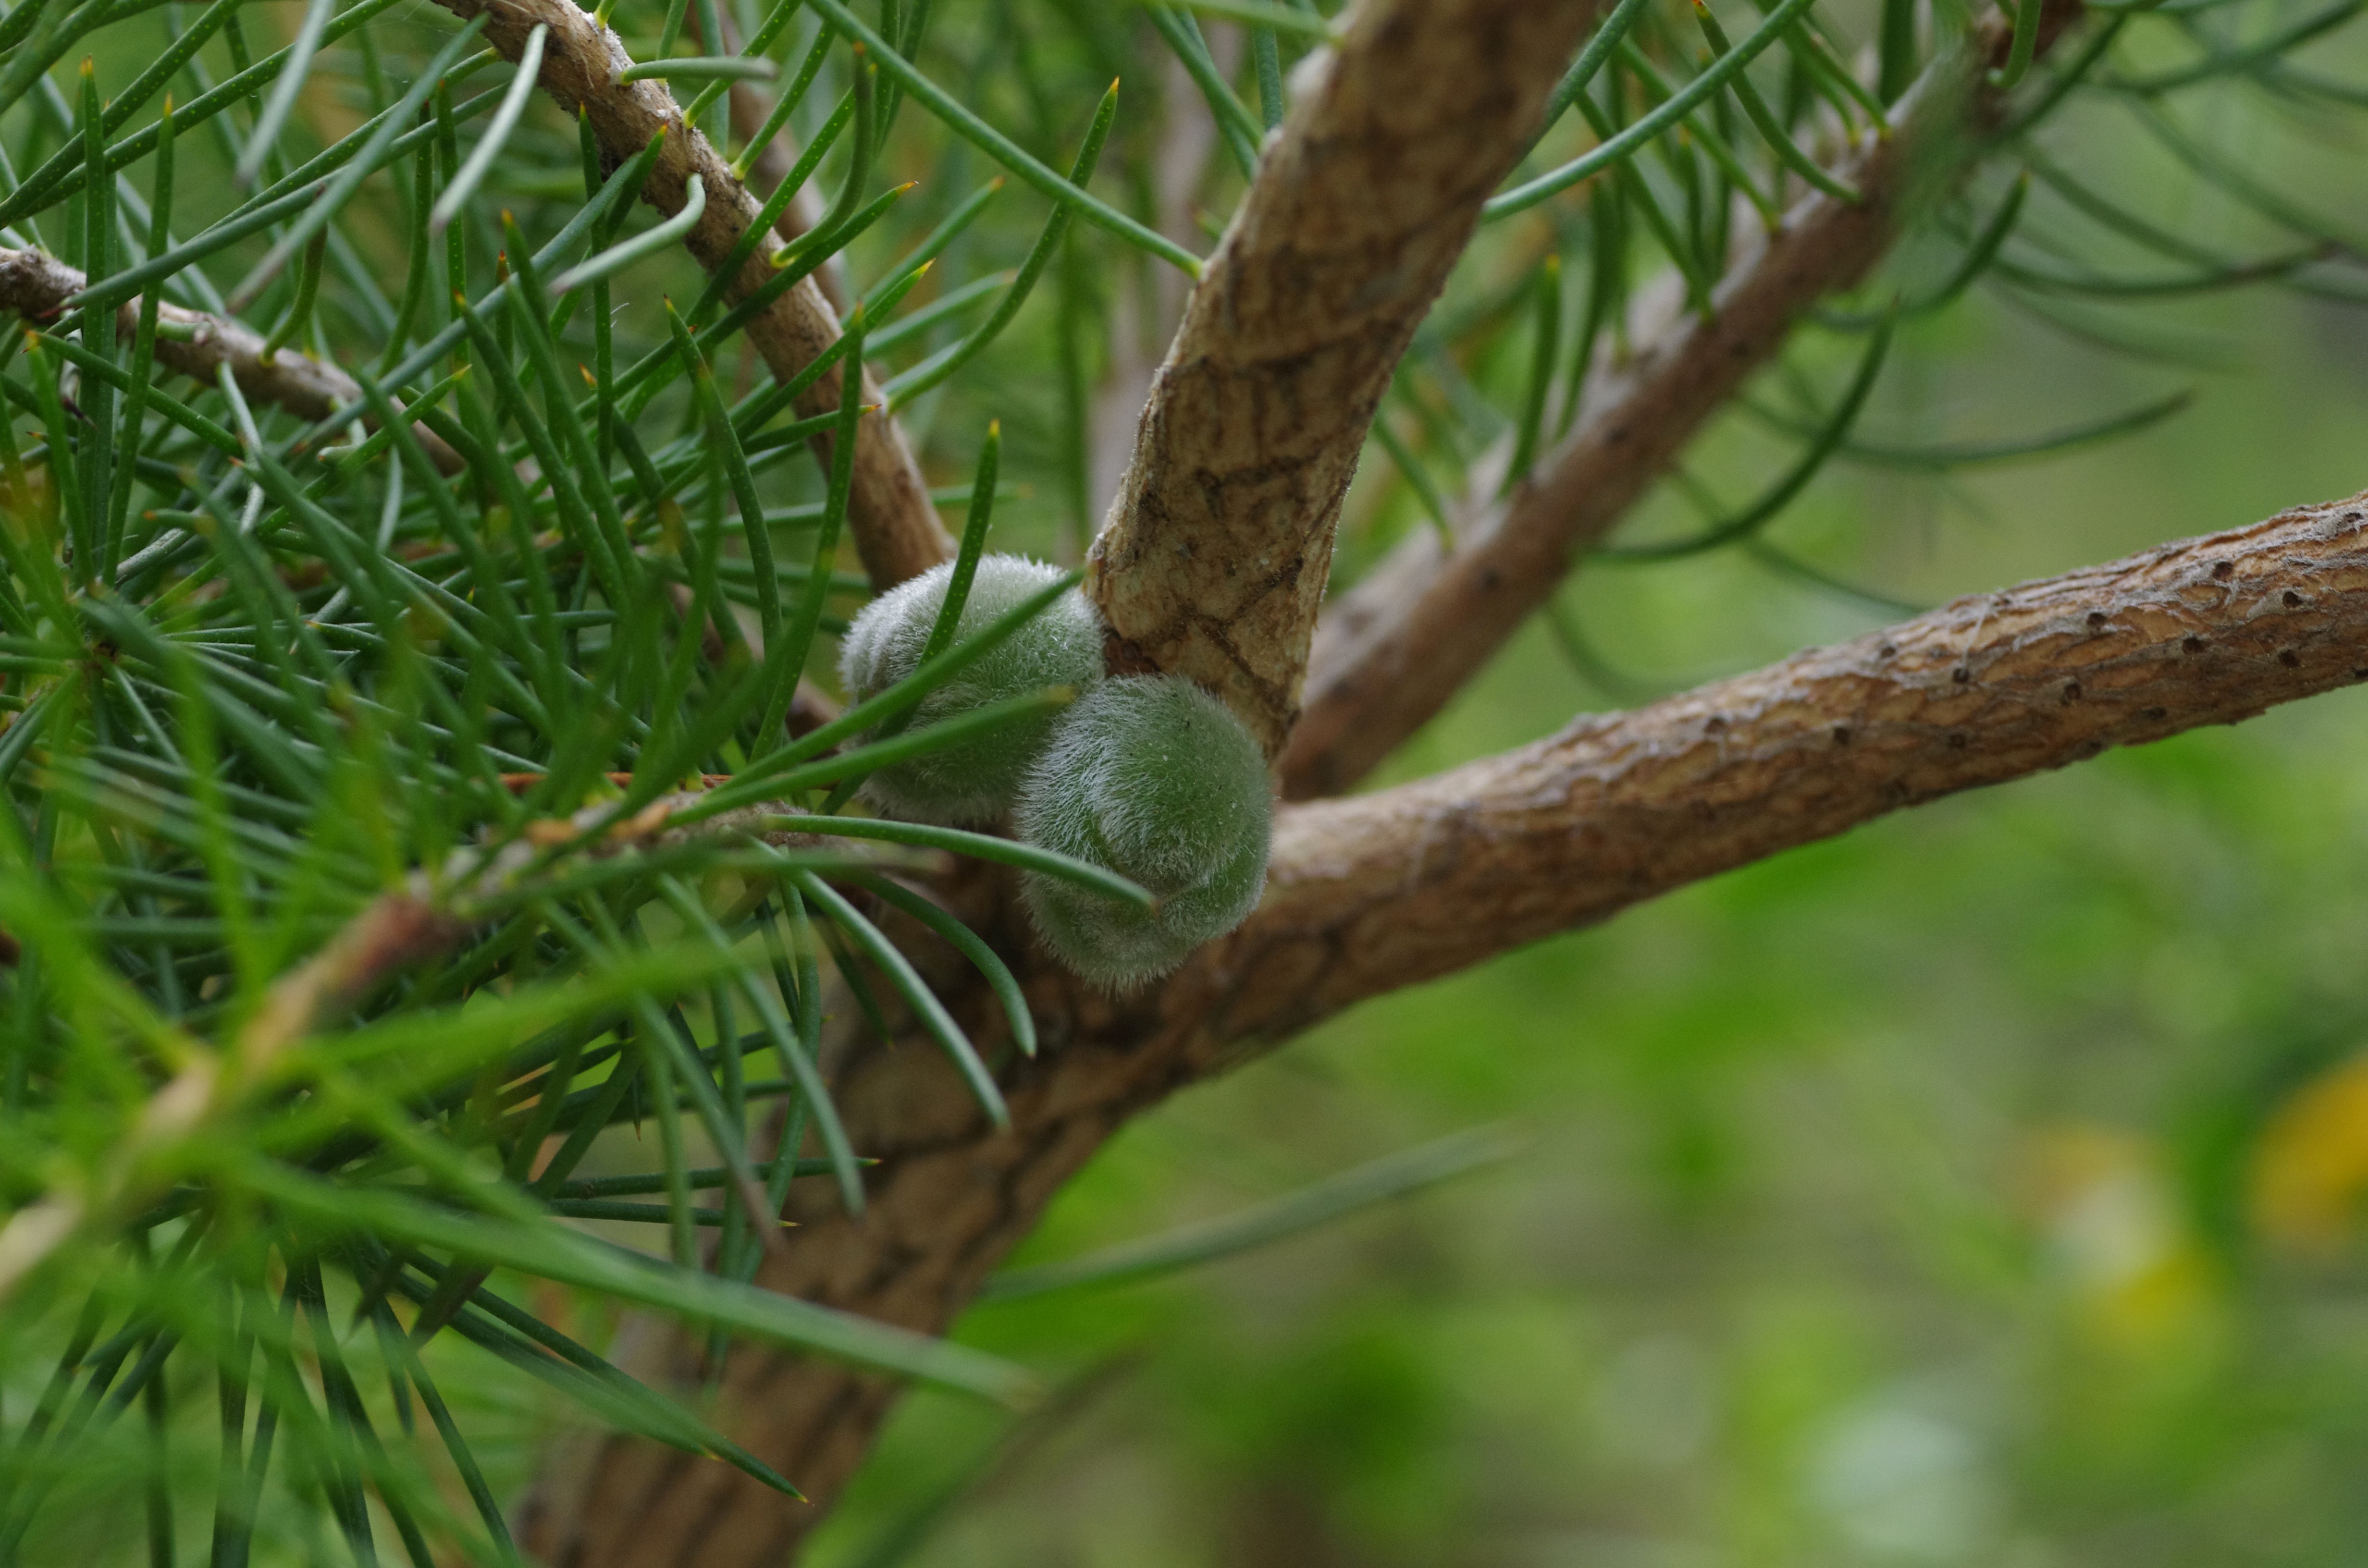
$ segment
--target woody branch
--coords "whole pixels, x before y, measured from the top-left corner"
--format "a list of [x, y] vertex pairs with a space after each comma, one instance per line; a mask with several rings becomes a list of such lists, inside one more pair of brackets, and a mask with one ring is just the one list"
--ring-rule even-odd
[[1141, 415], [1131, 461], [1092, 551], [1089, 589], [1109, 625], [1111, 668], [1183, 675], [1222, 696], [1272, 755], [1288, 734], [1331, 559], [1335, 524], [1374, 412], [1406, 345], [1469, 240], [1483, 203], [1535, 138], [1546, 96], [1596, 10], [1591, 0], [1383, 0], [1357, 6], [1336, 54], [1292, 110], [1195, 290]]
[[[1121, 1002], [1083, 993], [1045, 970], [1030, 980], [1049, 1049], [1008, 1075], [1009, 1131], [989, 1130], [954, 1074], [932, 1051], [892, 1050], [857, 1059], [837, 1090], [851, 1137], [881, 1159], [861, 1219], [792, 1195], [801, 1240], [758, 1274], [769, 1288], [921, 1331], [944, 1329], [1059, 1190], [1121, 1125], [1171, 1093], [1253, 1057], [1360, 1000], [1444, 973], [1914, 804], [2021, 778], [2368, 679], [2368, 493], [2055, 578], [1964, 598], [1907, 622], [1626, 713], [1588, 718], [1533, 745], [1391, 790], [1286, 808], [1279, 818], [1269, 894], [1251, 920], [1156, 990]], [[814, 1520], [732, 1471], [629, 1437], [589, 1441], [538, 1488], [526, 1523], [533, 1549], [576, 1568], [748, 1568], [780, 1562]], [[826, 1504], [860, 1463], [895, 1392], [882, 1382], [808, 1359], [745, 1347], [727, 1360], [721, 1412], [727, 1429]], [[641, 1370], [697, 1378], [695, 1345], [651, 1323], [634, 1355]]]
[[[1467, 506], [1452, 551], [1426, 529], [1408, 536], [1373, 573], [1328, 608], [1317, 631], [1302, 712], [1279, 768], [1285, 796], [1303, 800], [1348, 790], [1437, 712], [1623, 517], [1711, 417], [1783, 348], [1793, 324], [1822, 298], [1860, 284], [1912, 219], [1953, 187], [2007, 108], [1989, 74], [2010, 48], [2011, 24], [1993, 12], [1958, 51], [1934, 63], [1894, 110], [1896, 131], [1837, 159], [1831, 170], [1860, 199], [1812, 192], [1731, 269], [1702, 312], [1659, 312], [1635, 324], [1634, 354], [1598, 374], [1571, 432], [1501, 501], [1481, 496]], [[2038, 47], [2044, 52], [2082, 12], [2078, 0], [2055, 0], [2042, 12]], [[1667, 305], [1666, 297], [1645, 297], [1643, 311]]]
[[[514, 61], [538, 24], [550, 28], [540, 69], [540, 85], [566, 110], [582, 108], [607, 157], [621, 163], [663, 133], [665, 142], [642, 196], [668, 216], [684, 210], [689, 176], [699, 175], [705, 193], [704, 211], [683, 243], [701, 266], [713, 272], [760, 213], [760, 205], [701, 132], [689, 125], [664, 82], [618, 80], [632, 62], [615, 34], [567, 0], [438, 0], [463, 19], [484, 13], [487, 40]], [[847, 525], [875, 586], [891, 586], [951, 555], [953, 544], [929, 502], [923, 477], [901, 429], [886, 411], [867, 374], [864, 414], [859, 433]], [[840, 336], [838, 318], [811, 276], [782, 294], [746, 324], [747, 336], [774, 375], [787, 381], [829, 348]], [[795, 407], [807, 417], [834, 410], [840, 401], [841, 369], [836, 367], [803, 393]], [[768, 247], [759, 244], [729, 286], [734, 302], [752, 294], [772, 276]], [[829, 437], [819, 436], [815, 447], [826, 463]]]

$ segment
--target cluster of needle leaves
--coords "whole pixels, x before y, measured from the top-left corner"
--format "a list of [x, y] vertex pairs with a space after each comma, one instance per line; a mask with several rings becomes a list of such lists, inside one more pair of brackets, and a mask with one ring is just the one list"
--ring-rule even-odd
[[[847, 531], [865, 367], [946, 488], [974, 560], [998, 506], [1004, 414], [1049, 548], [1083, 540], [1098, 368], [1127, 358], [1128, 312], [1199, 256], [1159, 221], [1181, 127], [1215, 128], [1187, 203], [1212, 235], [1283, 113], [1289, 73], [1339, 26], [1310, 2], [1012, 0], [936, 17], [929, 0], [608, 0], [597, 14], [745, 176], [780, 142], [795, 154], [742, 249], [843, 295], [845, 335], [785, 381], [742, 335], [760, 303], [734, 303], [680, 249], [707, 192], [669, 218], [638, 201], [658, 148], [612, 149], [532, 89], [546, 30], [507, 62], [474, 23], [396, 0], [20, 0], [0, 18], [0, 247], [82, 275], [0, 343], [0, 1564], [74, 1560], [282, 1560], [517, 1561], [497, 1492], [437, 1377], [499, 1366], [614, 1424], [793, 1487], [674, 1397], [640, 1385], [565, 1329], [545, 1282], [704, 1326], [1000, 1398], [1024, 1398], [1028, 1376], [988, 1357], [775, 1297], [750, 1286], [793, 1180], [825, 1182], [860, 1207], [862, 1162], [831, 1102], [823, 1059], [825, 1005], [934, 1038], [997, 1119], [997, 1056], [1034, 1050], [1033, 1025], [1006, 960], [918, 890], [949, 853], [1023, 865], [1124, 902], [1147, 896], [1105, 872], [989, 835], [882, 821], [847, 810], [867, 770], [1064, 702], [1054, 690], [926, 727], [901, 718], [1067, 583], [843, 715], [803, 685], [866, 591]], [[1417, 341], [1374, 429], [1378, 538], [1499, 492], [1542, 460], [1629, 350], [1629, 302], [1664, 276], [1700, 311], [1759, 224], [1811, 191], [1854, 198], [1832, 173], [1974, 25], [1957, 0], [1884, 0], [1863, 49], [1812, 0], [1745, 10], [1619, 0], [1570, 67], [1536, 153], [1489, 206], [1472, 267]], [[2361, 250], [2182, 127], [2180, 99], [2208, 85], [2264, 97], [2303, 123], [2357, 108], [2364, 91], [2303, 60], [2362, 0], [2304, 15], [2256, 0], [2099, 6], [2057, 57], [2033, 62], [2038, 0], [2026, 0], [2006, 76], [2017, 110], [1933, 229], [1945, 257], [1930, 279], [1820, 324], [1864, 346], [1843, 392], [1753, 400], [1752, 413], [1798, 449], [1761, 497], [1631, 557], [1747, 546], [1829, 460], [1928, 469], [2047, 452], [2167, 417], [2176, 401], [1985, 449], [1909, 450], [1855, 439], [1897, 320], [1942, 309], [1978, 279], [2086, 336], [2146, 351], [2110, 313], [2129, 301], [2252, 284], [2359, 300]], [[2225, 256], [2124, 206], [2042, 146], [2064, 104], [2103, 101], [2286, 239], [2260, 256]], [[992, 1039], [973, 1040], [884, 928], [891, 919], [975, 964], [1004, 1011]], [[194, 381], [167, 373], [214, 336], [186, 311], [246, 322], [261, 354]], [[324, 415], [273, 390], [302, 358], [341, 368], [353, 391]], [[2076, 222], [2156, 257], [2151, 273], [2106, 271]], [[805, 418], [791, 405], [837, 373], [837, 407]], [[769, 232], [802, 195], [814, 216], [797, 241]]]

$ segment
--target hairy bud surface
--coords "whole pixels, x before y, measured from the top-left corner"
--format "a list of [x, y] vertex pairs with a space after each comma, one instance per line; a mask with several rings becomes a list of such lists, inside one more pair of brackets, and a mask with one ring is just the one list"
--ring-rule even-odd
[[1142, 911], [1035, 872], [1023, 879], [1023, 894], [1042, 937], [1064, 963], [1087, 979], [1117, 988], [1170, 971], [1200, 945], [1234, 928], [1250, 913], [1263, 890], [1270, 830], [1271, 791], [1263, 754], [1247, 730], [1217, 699], [1187, 679], [1152, 675], [1107, 679], [1062, 715], [1042, 755], [1027, 773], [1014, 814], [1015, 828], [1025, 841], [1103, 866], [1141, 883], [1159, 897], [1156, 910]]
[[[911, 819], [953, 824], [995, 821], [1010, 810], [1027, 767], [1048, 743], [1053, 714], [1004, 724], [968, 741], [881, 769], [865, 780], [864, 796], [885, 813]], [[1102, 628], [1098, 615], [1080, 592], [1070, 591], [924, 699], [913, 713], [915, 728], [1059, 685], [1087, 688], [1103, 678]], [[843, 641], [839, 673], [851, 700], [865, 700], [915, 673], [945, 597], [953, 565], [948, 562], [876, 597], [857, 618]], [[1058, 568], [1012, 554], [981, 557], [956, 626], [956, 642], [973, 637], [1063, 574]]]

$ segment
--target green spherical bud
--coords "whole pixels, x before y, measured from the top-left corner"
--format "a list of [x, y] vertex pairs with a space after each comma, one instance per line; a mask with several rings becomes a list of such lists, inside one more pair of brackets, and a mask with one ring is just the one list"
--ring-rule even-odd
[[1024, 841], [1102, 866], [1144, 885], [1159, 897], [1156, 910], [1142, 911], [1039, 872], [1023, 878], [1023, 896], [1043, 939], [1066, 966], [1086, 978], [1112, 988], [1136, 983], [1174, 969], [1197, 947], [1239, 926], [1263, 892], [1270, 828], [1271, 793], [1265, 760], [1257, 742], [1220, 700], [1190, 681], [1171, 676], [1130, 676], [1105, 681], [1063, 713], [1042, 756], [1028, 772], [1014, 813], [1014, 827]]
[[[1054, 716], [1049, 714], [1004, 724], [970, 740], [884, 768], [868, 777], [863, 794], [884, 812], [911, 819], [951, 824], [993, 822], [1010, 809], [1026, 769], [1046, 744]], [[1073, 589], [918, 703], [909, 729], [949, 719], [985, 705], [1060, 686], [1089, 687], [1104, 675], [1102, 624], [1088, 600]], [[952, 565], [948, 562], [877, 597], [857, 618], [842, 642], [840, 675], [851, 700], [866, 699], [914, 673], [944, 600]], [[956, 641], [971, 638], [1059, 578], [1061, 569], [1016, 556], [982, 556], [956, 626]]]

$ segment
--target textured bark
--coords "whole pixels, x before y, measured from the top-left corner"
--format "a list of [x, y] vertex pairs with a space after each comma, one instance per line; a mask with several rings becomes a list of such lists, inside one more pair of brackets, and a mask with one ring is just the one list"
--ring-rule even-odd
[[[1586, 406], [1566, 437], [1499, 504], [1473, 506], [1451, 556], [1429, 529], [1412, 533], [1373, 573], [1330, 608], [1316, 634], [1302, 714], [1279, 769], [1286, 798], [1315, 798], [1348, 790], [1436, 713], [1559, 585], [1579, 556], [1608, 534], [1703, 425], [1783, 347], [1790, 326], [1824, 296], [1860, 283], [1912, 216], [1969, 165], [2003, 105], [1985, 73], [2006, 56], [2011, 28], [1995, 14], [1954, 60], [1933, 68], [1895, 112], [1896, 132], [1839, 160], [1835, 171], [1865, 198], [1858, 204], [1815, 193], [1793, 207], [1781, 230], [1729, 270], [1706, 314], [1682, 314], [1659, 323], [1629, 360], [1593, 381]], [[2055, 0], [2042, 16], [2042, 48], [2080, 13], [2077, 0]]]
[[[211, 386], [225, 363], [247, 400], [278, 405], [308, 420], [317, 420], [360, 400], [361, 389], [342, 369], [288, 348], [265, 359], [266, 336], [233, 317], [216, 316], [167, 302], [159, 304], [159, 322], [190, 329], [187, 343], [160, 335], [154, 346], [156, 363]], [[53, 325], [61, 305], [85, 286], [85, 274], [39, 251], [0, 249], [0, 312]], [[458, 455], [430, 431], [416, 426], [415, 433], [430, 457], [446, 473], [458, 472], [463, 464]], [[118, 330], [127, 344], [136, 330], [139, 310], [136, 299], [118, 310]]]
[[1229, 958], [1245, 971], [1224, 1007], [1232, 1028], [1271, 1040], [1373, 994], [1444, 973], [1553, 932], [1600, 920], [1639, 901], [1956, 790], [2013, 779], [2208, 724], [2235, 723], [2279, 704], [2368, 679], [2368, 494], [2291, 512], [2240, 530], [2166, 544], [2118, 562], [1957, 601], [1910, 621], [1626, 713], [1584, 718], [1553, 738], [1399, 789], [1284, 812], [1276, 887]]
[[[2368, 494], [2058, 577], [1962, 599], [1909, 622], [1626, 713], [1586, 718], [1548, 740], [1397, 790], [1288, 808], [1279, 817], [1269, 893], [1250, 921], [1156, 990], [1120, 1002], [1086, 993], [1039, 960], [1029, 982], [1047, 1046], [1008, 1075], [1012, 1130], [993, 1132], [934, 1049], [903, 1044], [858, 1060], [839, 1089], [859, 1147], [883, 1156], [860, 1221], [805, 1195], [799, 1242], [758, 1276], [768, 1287], [922, 1331], [942, 1330], [1069, 1177], [1134, 1113], [1349, 1006], [1924, 801], [2039, 772], [2368, 679]], [[587, 1441], [564, 1476], [548, 1477], [525, 1524], [531, 1545], [563, 1568], [746, 1568], [780, 1562], [816, 1517], [728, 1470], [627, 1437]], [[720, 1416], [729, 1431], [826, 1505], [860, 1460], [894, 1390], [845, 1369], [759, 1349], [737, 1349], [728, 1360]], [[683, 1340], [652, 1325], [642, 1370], [692, 1378]], [[998, 937], [1017, 958], [1024, 941], [1007, 916]]]
[[[1560, 926], [1575, 925], [1736, 860], [1668, 859], [1656, 877], [1645, 850], [1607, 879], [1563, 848], [1587, 833], [1545, 790], [1520, 848], [1488, 851], [1510, 803], [1457, 792], [1483, 780], [1458, 774], [1443, 796], [1413, 790], [1282, 813], [1269, 896], [1251, 922], [1156, 989], [1119, 1002], [1084, 990], [1041, 957], [990, 877], [960, 889], [959, 912], [996, 941], [1025, 973], [1046, 1054], [1007, 1074], [1013, 1130], [993, 1134], [933, 1048], [905, 1041], [854, 1059], [836, 1090], [858, 1145], [886, 1157], [860, 1221], [794, 1194], [807, 1229], [759, 1277], [769, 1288], [926, 1330], [943, 1328], [1059, 1189], [1121, 1124], [1145, 1107], [1362, 996], [1441, 972]], [[1358, 66], [1336, 63], [1266, 159], [1250, 201], [1271, 207], [1237, 220], [1199, 290], [1142, 421], [1135, 459], [1098, 551], [1096, 591], [1115, 625], [1113, 665], [1177, 668], [1225, 693], [1270, 741], [1285, 733], [1342, 490], [1385, 378], [1438, 283], [1409, 287], [1402, 263], [1451, 264], [1472, 219], [1448, 214], [1453, 245], [1434, 253], [1429, 233], [1340, 252], [1325, 238], [1336, 223], [1372, 234], [1373, 214], [1341, 210], [1347, 197], [1387, 206], [1410, 158], [1468, 137], [1490, 147], [1513, 132], [1501, 101], [1434, 129], [1434, 143], [1356, 165], [1354, 147], [1318, 143], [1308, 129], [1350, 112]], [[523, 1537], [551, 1562], [580, 1568], [725, 1567], [782, 1562], [819, 1517], [715, 1467], [624, 1437], [589, 1436], [543, 1471], [523, 1511]], [[862, 1460], [895, 1392], [882, 1382], [822, 1364], [741, 1349], [727, 1359], [717, 1418], [826, 1506]], [[1451, 41], [1440, 54], [1400, 58], [1402, 97], [1364, 100], [1370, 135], [1401, 135], [1397, 110], [1428, 102], [1463, 58]], [[620, 1354], [646, 1376], [696, 1387], [693, 1343], [670, 1326], [638, 1319]], [[1273, 190], [1319, 157], [1338, 173], [1295, 212], [1304, 241]], [[1827, 821], [1791, 816], [1793, 834], [1756, 846], [1729, 835], [1729, 853], [1747, 858], [1846, 826], [1870, 812]], [[1665, 801], [1659, 826], [1681, 850], [1713, 800]], [[951, 976], [947, 994], [985, 1042], [1000, 1028], [976, 991]], [[1363, 341], [1343, 327], [1368, 293], [1410, 301], [1406, 318], [1367, 308]], [[1412, 954], [1390, 937], [1396, 920], [1452, 928]], [[1401, 36], [1361, 29], [1415, 8], [1385, 6], [1365, 13], [1353, 38], [1374, 49]], [[1633, 717], [1640, 756], [1649, 756], [1659, 709]], [[1330, 323], [1350, 340], [1288, 335], [1296, 327]], [[1809, 300], [1837, 285], [1829, 273], [1805, 283]], [[1427, 880], [1437, 906], [1408, 912]], [[1896, 778], [1880, 810], [1909, 797]], [[1352, 374], [1376, 378], [1359, 397]]]
[[[685, 245], [710, 272], [721, 266], [761, 207], [702, 133], [684, 122], [679, 107], [663, 82], [620, 83], [617, 75], [632, 62], [619, 40], [569, 0], [438, 0], [445, 8], [464, 18], [484, 13], [487, 40], [514, 61], [537, 23], [549, 26], [539, 83], [564, 109], [584, 111], [611, 165], [631, 157], [663, 131], [666, 141], [642, 197], [667, 215], [682, 210], [691, 174], [701, 176], [707, 204]], [[951, 556], [953, 543], [930, 504], [923, 477], [898, 426], [883, 411], [866, 413], [860, 427], [848, 526], [875, 586], [890, 586]], [[786, 381], [811, 363], [839, 336], [839, 320], [810, 277], [747, 324], [746, 335], [775, 375]], [[796, 402], [799, 413], [809, 417], [837, 408], [840, 399], [841, 371], [835, 368]], [[731, 283], [731, 299], [745, 299], [773, 275], [761, 244]], [[815, 437], [816, 454], [827, 461], [830, 437]], [[882, 403], [867, 373], [865, 402]]]
[[1110, 625], [1112, 669], [1182, 674], [1222, 696], [1273, 755], [1289, 733], [1332, 553], [1334, 527], [1375, 408], [1406, 347], [1467, 243], [1482, 205], [1535, 136], [1546, 96], [1595, 10], [1593, 0], [1367, 0], [1313, 89], [1297, 101], [1199, 283], [1144, 410], [1129, 470], [1092, 551], [1089, 589]]

